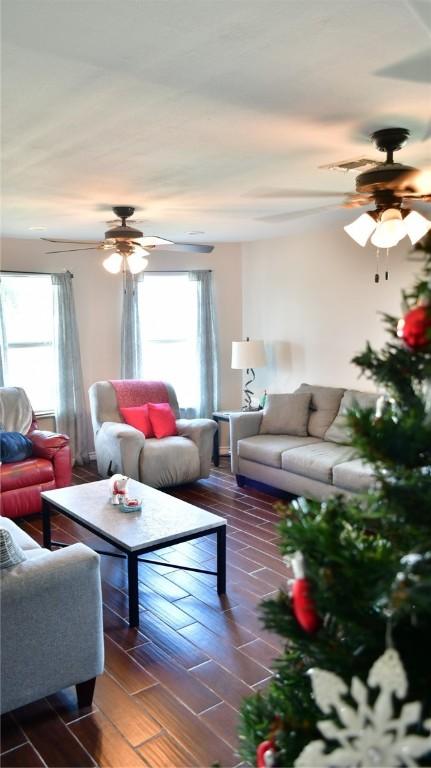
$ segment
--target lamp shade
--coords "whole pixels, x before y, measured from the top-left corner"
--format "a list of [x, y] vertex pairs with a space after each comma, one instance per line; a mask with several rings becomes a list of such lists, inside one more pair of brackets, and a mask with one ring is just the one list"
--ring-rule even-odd
[[242, 369], [264, 367], [266, 364], [266, 358], [263, 340], [253, 341], [248, 340], [246, 341], [232, 341], [232, 360], [231, 367], [234, 369]]
[[364, 213], [358, 218], [350, 224], [344, 227], [345, 232], [360, 245], [364, 248], [370, 236], [376, 228], [376, 222], [372, 216], [368, 213]]

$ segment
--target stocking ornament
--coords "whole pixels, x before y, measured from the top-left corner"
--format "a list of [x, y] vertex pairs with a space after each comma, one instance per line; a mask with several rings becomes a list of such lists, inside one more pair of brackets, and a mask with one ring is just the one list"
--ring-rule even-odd
[[275, 758], [276, 748], [274, 741], [272, 739], [261, 742], [258, 746], [256, 752], [256, 762], [257, 768], [273, 768], [275, 762]]
[[315, 633], [319, 628], [321, 624], [321, 620], [317, 612], [314, 600], [312, 599], [310, 584], [305, 575], [305, 563], [303, 553], [297, 550], [293, 556], [284, 558], [287, 565], [292, 567], [294, 579], [289, 582], [290, 589], [292, 610], [297, 621], [304, 631], [311, 634]]

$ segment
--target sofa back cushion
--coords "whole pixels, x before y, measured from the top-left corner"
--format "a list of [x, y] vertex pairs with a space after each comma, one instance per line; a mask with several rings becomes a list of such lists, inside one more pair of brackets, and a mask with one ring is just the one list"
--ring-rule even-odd
[[302, 383], [295, 393], [311, 393], [309, 421], [308, 422], [308, 432], [311, 436], [323, 439], [326, 432], [334, 420], [338, 413], [341, 401], [345, 390], [340, 388], [326, 386], [310, 385], [306, 383]]
[[356, 390], [346, 390], [341, 401], [339, 411], [334, 421], [325, 434], [325, 440], [342, 444], [350, 444], [351, 438], [350, 431], [347, 424], [346, 414], [351, 408], [358, 407], [362, 409], [375, 407], [378, 395], [374, 393], [366, 393]]
[[260, 428], [260, 434], [272, 434], [285, 435], [306, 436], [308, 423], [311, 394], [303, 392], [304, 393], [278, 394], [268, 394]]

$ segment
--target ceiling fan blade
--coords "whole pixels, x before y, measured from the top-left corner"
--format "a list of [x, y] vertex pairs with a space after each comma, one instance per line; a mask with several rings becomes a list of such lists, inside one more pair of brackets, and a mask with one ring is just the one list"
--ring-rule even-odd
[[146, 235], [142, 237], [133, 242], [137, 242], [144, 247], [150, 246], [165, 245], [174, 245], [174, 242], [170, 240], [156, 236]]
[[338, 208], [337, 204], [331, 205], [321, 206], [313, 208], [287, 212], [278, 214], [258, 217], [253, 220], [267, 223], [282, 223], [291, 220], [308, 216], [316, 215], [329, 210], [334, 210]]
[[98, 250], [102, 247], [98, 246], [94, 246], [96, 247], [78, 248], [63, 250], [46, 252], [46, 254], [55, 254], [79, 251]]
[[194, 244], [188, 243], [173, 243], [172, 245], [166, 246], [154, 246], [153, 250], [168, 251], [179, 251], [188, 252], [207, 253], [211, 253], [214, 249], [213, 245]]
[[313, 190], [299, 189], [285, 189], [281, 188], [279, 189], [273, 188], [275, 189], [259, 189], [247, 194], [246, 197], [271, 198], [310, 198], [333, 197], [342, 197], [346, 195], [346, 191]]
[[77, 240], [73, 240], [55, 239], [51, 238], [41, 237], [40, 239], [44, 241], [55, 243], [74, 244], [84, 244], [93, 245], [100, 244], [100, 242], [92, 240], [92, 241]]

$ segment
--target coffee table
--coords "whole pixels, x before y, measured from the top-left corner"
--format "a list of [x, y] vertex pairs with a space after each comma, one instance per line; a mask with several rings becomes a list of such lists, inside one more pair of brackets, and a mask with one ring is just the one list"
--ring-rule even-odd
[[217, 579], [217, 593], [224, 594], [226, 590], [226, 522], [223, 518], [169, 495], [133, 480], [129, 480], [128, 487], [129, 495], [142, 499], [142, 511], [124, 513], [110, 503], [110, 492], [109, 479], [90, 483], [42, 492], [43, 510], [43, 546], [49, 549], [53, 546], [68, 546], [64, 543], [53, 541], [51, 537], [51, 511], [60, 512], [118, 549], [120, 553], [98, 550], [99, 554], [127, 558], [128, 578], [129, 623], [132, 628], [139, 625], [138, 562], [152, 563], [138, 556], [175, 544], [188, 541], [212, 534], [217, 535], [217, 571], [211, 571], [165, 563], [171, 567], [215, 575]]

